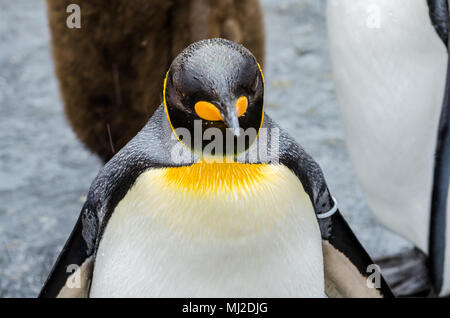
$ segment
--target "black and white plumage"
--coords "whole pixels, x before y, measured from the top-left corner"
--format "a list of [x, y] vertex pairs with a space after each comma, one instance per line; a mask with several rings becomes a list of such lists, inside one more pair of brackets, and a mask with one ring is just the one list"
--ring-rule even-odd
[[[338, 211], [328, 218], [319, 219], [315, 216], [330, 211], [334, 204], [319, 166], [293, 139], [263, 112], [263, 76], [254, 57], [243, 47], [224, 39], [211, 39], [193, 44], [175, 59], [165, 81], [164, 101], [144, 128], [134, 139], [106, 164], [92, 184], [77, 224], [41, 292], [42, 297], [86, 296], [183, 297], [319, 297], [336, 295], [352, 297], [372, 297], [393, 296], [381, 276], [377, 289], [366, 282], [372, 262]], [[231, 154], [232, 163], [209, 163], [174, 132], [176, 128], [194, 129], [189, 122], [193, 120], [202, 120], [202, 128], [232, 128], [233, 135], [239, 138], [236, 128], [245, 127], [258, 129], [259, 135], [243, 152]], [[223, 119], [214, 121], [201, 119], [196, 107], [198, 100], [210, 102]], [[248, 100], [248, 108], [241, 117], [233, 113], [235, 101], [243, 96]], [[182, 164], [174, 159], [173, 150], [181, 144], [190, 151]], [[265, 158], [251, 156], [260, 146], [267, 147]], [[75, 288], [69, 288], [74, 275], [79, 275], [81, 283]], [[66, 273], [69, 264], [81, 266], [76, 273]], [[210, 80], [214, 75], [213, 70], [221, 70], [222, 80]], [[202, 66], [205, 61], [216, 65]], [[261, 130], [270, 138], [263, 139]], [[194, 67], [196, 72], [186, 71]]]

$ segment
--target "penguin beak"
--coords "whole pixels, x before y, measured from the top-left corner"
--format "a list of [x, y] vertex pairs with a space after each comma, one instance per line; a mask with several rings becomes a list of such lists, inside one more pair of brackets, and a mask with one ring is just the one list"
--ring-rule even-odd
[[224, 122], [227, 127], [231, 130], [234, 136], [239, 137], [241, 133], [240, 129], [239, 122], [234, 106], [229, 106], [227, 107], [226, 108], [226, 112], [224, 118]]

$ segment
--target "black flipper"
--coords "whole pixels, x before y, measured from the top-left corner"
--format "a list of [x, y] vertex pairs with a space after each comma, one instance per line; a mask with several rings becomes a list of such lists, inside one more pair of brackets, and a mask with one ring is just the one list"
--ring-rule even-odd
[[440, 293], [443, 285], [444, 267], [446, 244], [446, 228], [447, 204], [449, 188], [450, 170], [450, 134], [449, 130], [450, 124], [450, 63], [447, 72], [447, 79], [445, 97], [440, 120], [438, 138], [435, 156], [435, 164], [430, 221], [430, 232], [429, 249], [431, 277], [436, 293]]
[[[54, 298], [58, 296], [66, 284], [69, 276], [73, 274], [73, 265], [80, 268], [92, 254], [92, 247], [90, 250], [89, 245], [93, 245], [94, 242], [87, 243], [83, 235], [83, 218], [85, 214], [82, 212], [70, 236], [62, 250], [52, 270], [39, 295], [40, 298]], [[83, 283], [79, 288], [85, 287]], [[87, 291], [79, 291], [79, 293], [83, 293]], [[92, 236], [92, 240], [96, 239]]]
[[[379, 270], [379, 267], [372, 267], [372, 265], [376, 265], [354, 234], [345, 220], [338, 210], [334, 215], [330, 217], [328, 224], [329, 227], [327, 232], [328, 236], [326, 239], [339, 251], [345, 255], [364, 277], [368, 278], [369, 275], [373, 274], [375, 270]], [[387, 298], [391, 298], [395, 297], [380, 272], [379, 282], [380, 286], [376, 287], [383, 297]]]
[[[67, 280], [73, 273], [67, 268], [71, 265], [77, 265], [83, 272], [83, 278], [87, 278], [94, 265], [96, 250], [107, 223], [116, 206], [132, 186], [138, 176], [147, 169], [155, 167], [177, 166], [171, 161], [170, 152], [176, 142], [173, 136], [161, 105], [141, 132], [114, 156], [101, 170], [91, 185], [87, 198], [79, 218], [68, 240], [58, 258], [41, 292], [39, 297], [76, 297], [85, 291], [74, 292], [65, 288]], [[80, 288], [89, 288], [84, 283]]]
[[[443, 285], [444, 273], [444, 267], [446, 244], [446, 225], [447, 205], [450, 176], [450, 72], [450, 62], [447, 69], [447, 75], [444, 98], [440, 118], [435, 156], [435, 160], [431, 206], [430, 219], [429, 258], [429, 266], [431, 278], [435, 293], [440, 294]], [[449, 6], [447, 0], [428, 0], [431, 21], [438, 34], [448, 49], [449, 31]]]
[[[310, 197], [317, 215], [325, 213], [331, 210], [334, 204], [332, 197], [330, 194], [321, 170], [316, 162], [285, 132], [281, 129], [280, 156], [280, 163], [291, 169], [301, 181], [305, 190]], [[334, 254], [341, 253], [352, 263], [362, 277], [368, 278], [373, 272], [369, 270], [375, 264], [358, 240], [338, 210], [330, 218], [318, 219], [323, 241], [331, 245]], [[380, 285], [378, 290], [383, 297], [394, 297], [389, 287], [380, 273]], [[351, 297], [367, 297], [366, 292], [359, 295], [351, 295]], [[269, 126], [276, 127], [276, 124], [269, 119]], [[324, 259], [325, 267], [328, 260]], [[332, 270], [325, 268], [325, 272]], [[325, 258], [328, 256], [324, 253]], [[365, 284], [366, 280], [362, 283]]]
[[429, 13], [432, 24], [439, 36], [447, 47], [449, 32], [449, 9], [448, 0], [427, 0], [428, 5], [429, 9]]

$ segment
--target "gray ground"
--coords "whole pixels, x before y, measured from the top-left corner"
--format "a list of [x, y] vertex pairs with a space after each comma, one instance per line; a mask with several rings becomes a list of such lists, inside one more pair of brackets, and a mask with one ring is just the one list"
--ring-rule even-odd
[[[75, 223], [89, 186], [101, 166], [100, 162], [80, 144], [65, 119], [52, 64], [44, 0], [0, 0], [0, 297], [32, 297], [36, 296], [58, 253]], [[266, 16], [267, 43], [266, 82], [266, 111], [293, 135], [322, 166], [331, 191], [339, 199], [341, 210], [364, 245], [373, 257], [380, 257], [409, 247], [407, 243], [381, 227], [371, 215], [362, 196], [344, 145], [344, 138], [333, 88], [331, 68], [327, 48], [324, 0], [263, 0]]]

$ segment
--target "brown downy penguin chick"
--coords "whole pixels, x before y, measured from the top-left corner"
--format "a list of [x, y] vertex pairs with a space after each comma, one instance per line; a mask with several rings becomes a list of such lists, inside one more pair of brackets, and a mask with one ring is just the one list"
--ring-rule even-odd
[[[245, 45], [262, 62], [264, 58], [264, 37], [262, 9], [258, 0], [234, 0], [218, 1], [212, 0], [170, 1], [140, 0], [129, 1], [121, 0], [110, 1], [98, 0], [47, 0], [49, 22], [52, 35], [53, 54], [66, 114], [78, 138], [91, 150], [107, 161], [131, 139], [144, 125], [160, 103], [163, 79], [172, 59], [185, 47], [191, 43], [201, 39], [216, 37], [226, 38]], [[81, 28], [69, 29], [66, 24], [67, 17], [71, 14], [65, 11], [70, 4], [78, 4], [81, 9]]]

